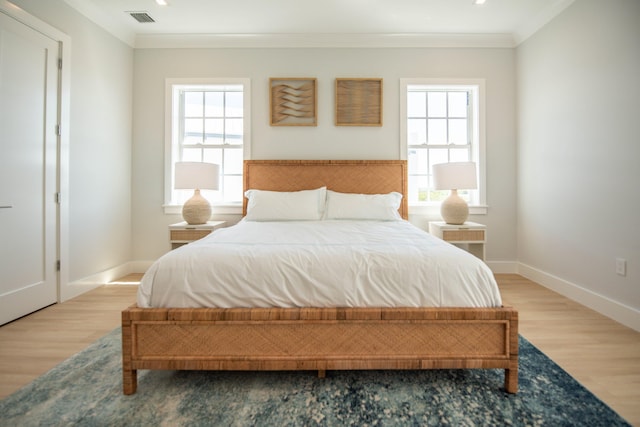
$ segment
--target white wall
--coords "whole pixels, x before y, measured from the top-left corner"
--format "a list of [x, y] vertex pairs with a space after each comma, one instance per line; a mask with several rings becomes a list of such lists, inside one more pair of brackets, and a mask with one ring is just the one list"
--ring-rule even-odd
[[97, 273], [131, 261], [131, 146], [133, 50], [60, 0], [10, 0], [15, 4], [34, 16], [67, 34], [71, 39], [71, 64], [63, 64], [70, 69], [70, 129], [62, 129], [70, 133], [69, 150], [69, 194], [62, 194], [69, 204], [69, 233], [68, 237], [69, 259], [61, 260], [68, 263], [69, 281], [75, 282]]
[[[400, 159], [399, 122], [399, 79], [420, 77], [486, 78], [488, 195], [489, 214], [471, 219], [488, 225], [490, 239], [486, 258], [496, 261], [516, 262], [515, 120], [515, 53], [513, 49], [325, 49], [136, 49], [134, 69], [133, 174], [133, 258], [140, 261], [154, 260], [169, 249], [167, 225], [182, 220], [179, 215], [163, 214], [164, 116], [164, 88], [166, 78], [203, 77], [248, 77], [252, 81], [252, 159]], [[270, 127], [268, 113], [268, 81], [270, 77], [314, 77], [318, 79], [318, 127]], [[384, 79], [383, 111], [383, 127], [334, 127], [334, 81], [336, 77], [376, 77]], [[426, 219], [412, 215], [412, 222], [425, 226]]]
[[[640, 2], [632, 0], [599, 1], [583, 0], [576, 2], [517, 49], [518, 113], [518, 258], [526, 272], [589, 305], [610, 306], [608, 314], [628, 324], [640, 325], [640, 226], [638, 222], [640, 207], [640, 108]], [[627, 277], [615, 275], [615, 257], [627, 258]], [[593, 304], [595, 294], [606, 297]]]

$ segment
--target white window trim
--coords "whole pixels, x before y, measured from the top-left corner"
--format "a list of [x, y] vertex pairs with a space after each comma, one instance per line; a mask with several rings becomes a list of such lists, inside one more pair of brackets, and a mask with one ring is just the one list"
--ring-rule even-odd
[[[454, 86], [464, 86], [477, 88], [478, 95], [474, 100], [474, 112], [478, 125], [478, 150], [472, 150], [472, 161], [477, 162], [479, 183], [478, 193], [478, 202], [469, 206], [470, 215], [486, 215], [488, 211], [486, 200], [486, 119], [485, 96], [485, 79], [479, 79], [414, 78], [400, 78], [400, 159], [407, 160], [408, 149], [407, 120], [407, 87], [413, 85], [421, 85], [449, 87]], [[410, 214], [414, 214], [434, 216], [439, 215], [440, 203], [413, 204], [409, 206]]]
[[[174, 132], [178, 132], [174, 127], [174, 95], [176, 87], [187, 86], [191, 87], [200, 85], [205, 86], [212, 85], [239, 84], [243, 85], [243, 100], [244, 104], [243, 127], [243, 160], [251, 159], [251, 103], [251, 82], [249, 78], [167, 78], [165, 82], [165, 154], [164, 177], [164, 201], [163, 208], [165, 214], [181, 214], [183, 205], [171, 204], [171, 187], [173, 146]], [[242, 214], [242, 203], [212, 203], [213, 214]]]

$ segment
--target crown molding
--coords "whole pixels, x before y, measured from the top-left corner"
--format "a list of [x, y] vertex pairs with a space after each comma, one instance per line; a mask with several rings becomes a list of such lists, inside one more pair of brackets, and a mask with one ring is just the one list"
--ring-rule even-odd
[[535, 16], [522, 23], [514, 33], [485, 34], [441, 33], [355, 34], [348, 33], [298, 34], [165, 34], [137, 33], [110, 17], [92, 3], [81, 0], [63, 0], [68, 5], [128, 45], [134, 48], [514, 48], [525, 41], [572, 4], [576, 0], [559, 0]]
[[332, 33], [314, 34], [286, 34], [137, 34], [135, 42], [135, 48], [511, 48], [515, 47], [515, 41], [512, 35], [508, 34], [352, 34], [345, 33], [337, 34]]

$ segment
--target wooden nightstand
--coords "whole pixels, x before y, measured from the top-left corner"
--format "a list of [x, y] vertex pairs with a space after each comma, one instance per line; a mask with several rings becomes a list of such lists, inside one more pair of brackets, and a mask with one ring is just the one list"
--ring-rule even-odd
[[184, 221], [169, 226], [170, 240], [172, 248], [173, 249], [202, 238], [206, 236], [215, 230], [226, 226], [226, 221], [208, 221], [206, 224], [190, 225]]
[[462, 248], [484, 261], [485, 257], [486, 229], [485, 225], [472, 222], [466, 222], [461, 225], [453, 225], [440, 221], [429, 222], [429, 233], [439, 238]]

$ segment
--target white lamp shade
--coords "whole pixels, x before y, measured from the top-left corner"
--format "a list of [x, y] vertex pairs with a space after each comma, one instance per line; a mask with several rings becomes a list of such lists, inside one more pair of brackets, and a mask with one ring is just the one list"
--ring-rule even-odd
[[476, 164], [473, 162], [452, 162], [452, 163], [433, 164], [433, 184], [435, 190], [470, 189], [477, 189]]
[[177, 162], [175, 165], [175, 178], [174, 189], [200, 189], [219, 190], [219, 166], [216, 164], [200, 162]]

